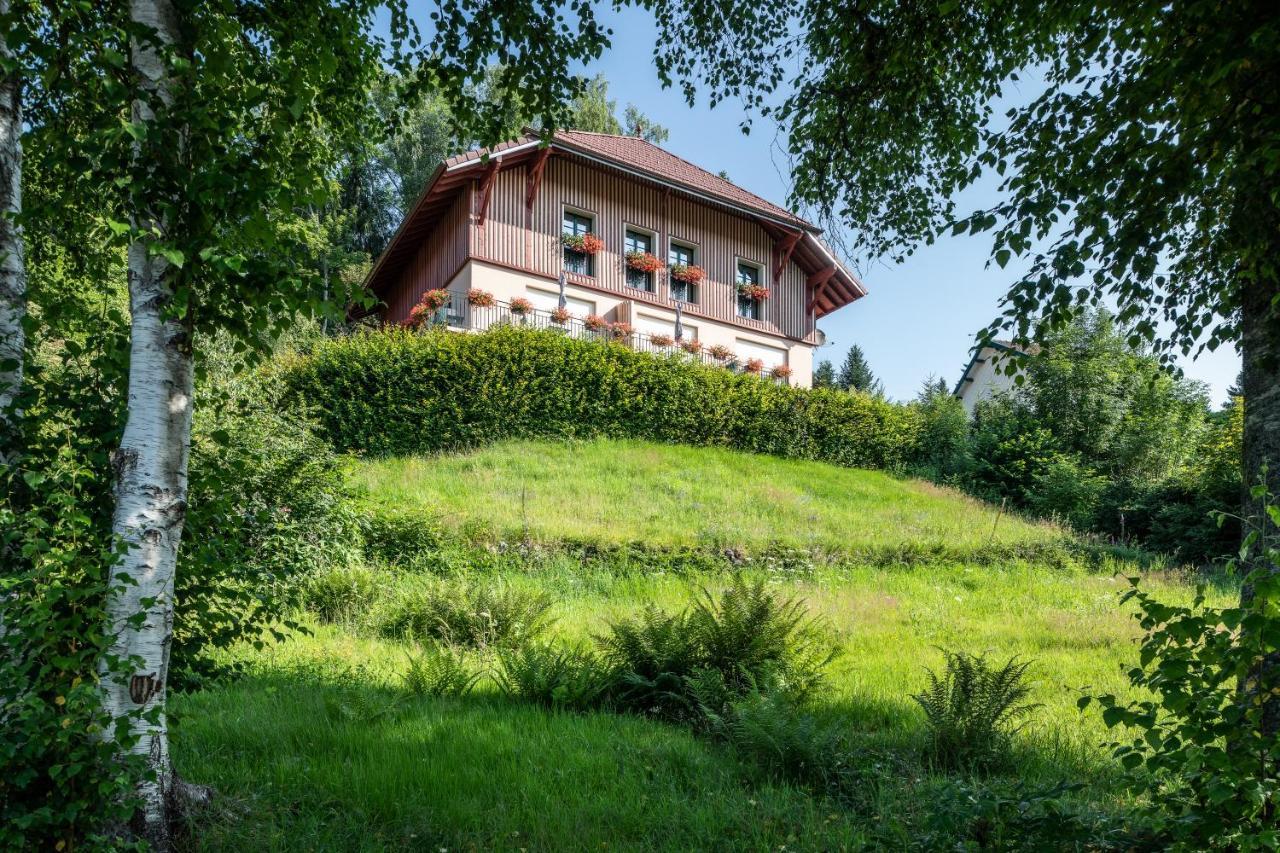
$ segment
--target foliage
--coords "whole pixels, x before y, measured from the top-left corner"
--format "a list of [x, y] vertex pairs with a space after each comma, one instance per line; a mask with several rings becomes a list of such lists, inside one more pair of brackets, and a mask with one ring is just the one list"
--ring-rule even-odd
[[480, 672], [470, 670], [462, 650], [452, 647], [431, 646], [416, 653], [407, 653], [408, 665], [403, 674], [404, 687], [416, 696], [444, 697], [449, 696], [462, 696], [469, 693], [481, 676]]
[[656, 272], [664, 267], [663, 262], [657, 257], [651, 253], [642, 251], [634, 251], [625, 253], [625, 262], [629, 268], [648, 273], [652, 273]]
[[[842, 221], [868, 255], [900, 257], [948, 232], [992, 233], [992, 259], [1002, 268], [1016, 255], [1029, 260], [1010, 288], [999, 323], [1027, 342], [1041, 323], [1062, 326], [1079, 304], [1114, 301], [1137, 337], [1157, 341], [1163, 355], [1237, 340], [1242, 300], [1252, 287], [1266, 307], [1275, 293], [1275, 234], [1280, 121], [1265, 94], [1277, 89], [1278, 22], [1246, 6], [1225, 17], [1219, 4], [1204, 1], [1154, 7], [1093, 3], [1044, 6], [1027, 2], [914, 5], [856, 2], [672, 3], [655, 4], [659, 44], [681, 46], [653, 54], [662, 81], [679, 84], [690, 103], [703, 88], [712, 104], [729, 98], [787, 128], [796, 200]], [[996, 201], [989, 209], [958, 210], [963, 189], [985, 179], [998, 180]], [[998, 98], [1026, 76], [1038, 83], [1028, 101], [1007, 106]]]
[[502, 582], [487, 583], [423, 579], [415, 585], [400, 589], [381, 604], [375, 618], [379, 631], [385, 636], [440, 640], [447, 643], [481, 648], [496, 647], [519, 647], [541, 634], [550, 624], [551, 598], [545, 594]]
[[604, 243], [597, 235], [590, 233], [584, 234], [561, 234], [561, 241], [564, 247], [570, 250], [581, 254], [594, 255], [603, 249]]
[[[1237, 607], [1209, 606], [1203, 585], [1190, 605], [1169, 604], [1140, 586], [1136, 577], [1122, 599], [1137, 603], [1137, 619], [1143, 630], [1138, 664], [1127, 672], [1132, 686], [1151, 693], [1154, 698], [1125, 701], [1112, 694], [1081, 698], [1081, 708], [1098, 701], [1106, 725], [1130, 731], [1133, 737], [1112, 742], [1113, 754], [1129, 772], [1130, 785], [1147, 795], [1145, 813], [1171, 850], [1271, 850], [1280, 845], [1276, 819], [1280, 798], [1280, 733], [1274, 724], [1280, 690], [1273, 668], [1264, 664], [1279, 653], [1280, 554], [1269, 525], [1254, 519], [1240, 554], [1245, 590]], [[1264, 486], [1257, 486], [1253, 496], [1277, 522], [1280, 512]]]
[[500, 649], [498, 653], [499, 666], [495, 676], [499, 687], [506, 695], [546, 707], [585, 710], [596, 707], [600, 704], [609, 685], [609, 673], [601, 665], [597, 657], [587, 650], [555, 644], [528, 643], [514, 648]]
[[1099, 502], [1108, 485], [1107, 479], [1084, 465], [1074, 456], [1057, 454], [1048, 459], [1042, 468], [1034, 473], [1026, 491], [1026, 507], [1037, 516], [1058, 518], [1079, 530], [1094, 528]]
[[597, 74], [571, 103], [572, 113], [566, 126], [570, 129], [604, 134], [636, 136], [656, 144], [664, 142], [669, 134], [667, 129], [649, 119], [632, 104], [627, 104], [624, 115], [625, 126], [616, 118], [617, 102], [608, 98], [608, 82], [603, 75]]
[[907, 465], [916, 453], [918, 428], [916, 412], [865, 396], [785, 387], [700, 366], [546, 332], [504, 329], [482, 335], [410, 334], [394, 331], [358, 335], [317, 345], [310, 354], [284, 364], [283, 378], [316, 413], [331, 441], [341, 450], [359, 450], [373, 454], [429, 452], [479, 445], [510, 437], [633, 437], [698, 445], [725, 445], [760, 453], [827, 461], [842, 465], [894, 469]]
[[1015, 656], [998, 668], [988, 663], [984, 655], [943, 650], [945, 667], [941, 677], [931, 669], [927, 671], [929, 684], [921, 693], [911, 696], [923, 710], [931, 739], [931, 756], [938, 765], [950, 769], [989, 769], [1007, 761], [1011, 735], [1016, 731], [1015, 722], [1036, 706], [1022, 703], [1031, 694], [1024, 677], [1031, 662], [1019, 662]]
[[408, 507], [378, 503], [364, 506], [360, 510], [364, 534], [364, 551], [370, 560], [395, 566], [412, 566], [426, 553], [439, 547], [444, 539], [439, 519], [428, 513]]
[[669, 269], [669, 274], [672, 279], [685, 282], [692, 284], [696, 284], [703, 280], [705, 276], [705, 270], [701, 267], [696, 265], [676, 264], [672, 264]]
[[921, 418], [919, 472], [938, 482], [953, 482], [969, 465], [969, 427], [968, 418], [962, 402], [950, 392], [944, 379], [928, 379], [914, 402]]
[[824, 669], [836, 653], [823, 636], [820, 625], [810, 620], [803, 602], [779, 597], [767, 589], [763, 580], [751, 582], [736, 574], [717, 598], [705, 589], [688, 611], [672, 615], [650, 605], [637, 617], [613, 622], [608, 633], [598, 638], [604, 659], [614, 672], [613, 702], [621, 708], [668, 718], [698, 721], [710, 715], [725, 715], [728, 703], [752, 690], [768, 691], [798, 702], [808, 697], [821, 683]]
[[534, 306], [532, 302], [526, 298], [522, 297], [514, 297], [509, 304], [509, 310], [513, 315], [522, 316], [532, 313], [534, 310]]
[[818, 363], [814, 371], [812, 382], [814, 388], [834, 388], [836, 383], [834, 367], [830, 361], [824, 359]]
[[383, 580], [375, 571], [363, 564], [333, 566], [308, 576], [302, 583], [302, 599], [306, 607], [326, 622], [338, 622], [364, 612], [376, 600]]
[[867, 361], [864, 353], [859, 345], [854, 344], [848, 352], [835, 380], [835, 387], [845, 391], [856, 391], [878, 396], [883, 393], [882, 385], [872, 372]]

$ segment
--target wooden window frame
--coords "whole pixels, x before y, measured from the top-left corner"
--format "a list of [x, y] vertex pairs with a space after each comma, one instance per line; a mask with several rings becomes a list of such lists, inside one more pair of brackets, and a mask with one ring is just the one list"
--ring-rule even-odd
[[[691, 241], [674, 238], [668, 236], [667, 261], [668, 271], [672, 263], [672, 257], [673, 249], [677, 246], [689, 250], [690, 259], [690, 265], [697, 265], [700, 254], [700, 245]], [[690, 305], [696, 305], [700, 303], [699, 284], [686, 284], [688, 298], [682, 300], [675, 298], [674, 283], [668, 274], [668, 288], [672, 299]]]
[[[564, 227], [565, 218], [570, 214], [589, 220], [590, 226], [587, 233], [599, 235], [596, 229], [599, 219], [598, 215], [594, 212], [583, 208], [568, 204], [562, 204], [561, 227], [561, 235], [566, 234]], [[567, 273], [591, 278], [595, 278], [596, 268], [594, 255], [584, 255], [586, 273], [568, 269], [566, 253], [571, 251], [563, 246], [561, 255], [562, 265]]]
[[626, 255], [628, 251], [628, 232], [632, 232], [642, 235], [647, 235], [649, 239], [649, 252], [654, 255], [659, 246], [659, 236], [657, 231], [624, 221], [622, 225], [622, 235], [620, 256], [623, 269], [623, 282], [626, 287], [655, 295], [657, 290], [656, 273], [644, 273], [646, 285], [643, 289], [630, 283], [631, 270], [626, 263]]
[[[737, 318], [764, 321], [765, 311], [763, 301], [756, 299], [746, 301], [736, 292], [739, 284], [739, 271], [742, 266], [754, 267], [758, 272], [757, 282], [761, 287], [769, 288], [767, 277], [768, 273], [766, 266], [762, 263], [740, 256], [735, 256], [732, 281], [734, 290], [735, 312]], [[754, 314], [742, 314], [744, 304], [749, 304]]]

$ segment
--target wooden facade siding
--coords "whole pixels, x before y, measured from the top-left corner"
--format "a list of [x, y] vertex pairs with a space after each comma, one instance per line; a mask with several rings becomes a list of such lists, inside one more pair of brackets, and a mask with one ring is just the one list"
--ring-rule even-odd
[[[785, 266], [780, 281], [773, 281], [774, 241], [756, 222], [612, 172], [576, 158], [557, 155], [548, 162], [532, 211], [526, 210], [527, 167], [522, 165], [501, 171], [494, 185], [485, 223], [479, 226], [473, 216], [472, 256], [553, 278], [559, 276], [562, 265], [561, 231], [565, 206], [592, 214], [595, 232], [604, 242], [604, 249], [594, 257], [594, 276], [569, 275], [573, 283], [656, 304], [672, 305], [665, 276], [656, 276], [656, 292], [650, 295], [626, 285], [623, 251], [624, 228], [631, 225], [659, 236], [654, 251], [665, 263], [669, 238], [697, 246], [697, 262], [708, 274], [698, 287], [698, 304], [688, 306], [690, 314], [797, 340], [809, 338], [815, 328], [807, 310], [808, 296], [804, 272], [792, 261]], [[761, 321], [736, 316], [736, 266], [738, 257], [760, 265], [773, 296], [764, 303]]]
[[[697, 288], [697, 302], [685, 306], [688, 315], [794, 341], [816, 343], [816, 326], [811, 309], [808, 276], [794, 258], [787, 259], [779, 280], [772, 279], [779, 256], [776, 242], [757, 220], [645, 182], [569, 153], [556, 152], [547, 159], [532, 208], [527, 205], [531, 159], [498, 168], [486, 204], [482, 203], [480, 172], [456, 189], [454, 199], [384, 293], [386, 322], [401, 323], [426, 290], [444, 287], [471, 260], [483, 261], [555, 281], [562, 271], [562, 217], [566, 207], [592, 215], [593, 229], [605, 246], [593, 259], [593, 276], [568, 275], [570, 283], [666, 309], [674, 309], [665, 273], [656, 274], [652, 293], [627, 286], [625, 277], [624, 232], [628, 225], [656, 235], [654, 253], [666, 264], [670, 239], [696, 247], [696, 262], [707, 274]], [[764, 302], [760, 321], [737, 316], [736, 280], [738, 258], [759, 265], [772, 297]]]
[[399, 323], [408, 318], [411, 309], [426, 291], [445, 287], [449, 281], [465, 263], [468, 257], [469, 192], [464, 191], [459, 194], [434, 230], [430, 234], [401, 273], [398, 287], [393, 288], [387, 295], [386, 322]]

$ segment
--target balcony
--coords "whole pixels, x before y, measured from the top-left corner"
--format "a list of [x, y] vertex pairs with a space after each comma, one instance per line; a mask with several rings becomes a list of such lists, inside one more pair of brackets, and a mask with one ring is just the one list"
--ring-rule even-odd
[[[581, 340], [618, 343], [636, 351], [661, 356], [673, 356], [740, 373], [752, 372], [750, 362], [745, 362], [726, 347], [704, 347], [695, 339], [676, 340], [671, 336], [637, 332], [626, 322], [613, 321], [599, 316], [580, 317], [569, 313], [539, 309], [528, 303], [514, 305], [494, 299], [490, 304], [474, 304], [468, 297], [468, 292], [448, 291], [448, 301], [421, 324], [426, 328], [443, 328], [460, 332], [482, 332], [501, 327], [514, 327], [551, 331]], [[790, 385], [789, 370], [782, 376], [767, 370], [757, 370], [763, 379]]]

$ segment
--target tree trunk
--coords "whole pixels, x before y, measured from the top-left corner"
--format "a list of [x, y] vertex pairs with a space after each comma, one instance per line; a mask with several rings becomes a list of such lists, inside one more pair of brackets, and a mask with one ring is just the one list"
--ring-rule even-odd
[[[0, 437], [6, 437], [11, 426], [10, 405], [22, 386], [23, 370], [22, 366], [25, 341], [23, 322], [26, 312], [26, 286], [22, 236], [16, 218], [21, 212], [21, 135], [22, 129], [20, 77], [16, 69], [10, 73], [0, 71]], [[14, 57], [0, 38], [0, 60], [9, 65]], [[0, 463], [6, 459], [8, 442], [0, 439]], [[0, 0], [0, 16], [9, 13], [10, 0]]]
[[[174, 579], [178, 549], [187, 507], [188, 470], [193, 388], [192, 350], [189, 333], [172, 312], [174, 267], [153, 251], [150, 236], [135, 239], [127, 252], [131, 318], [131, 342], [127, 418], [120, 446], [113, 459], [116, 501], [112, 531], [126, 549], [115, 571], [124, 581], [114, 589], [107, 608], [112, 644], [108, 658], [130, 662], [112, 672], [104, 660], [102, 685], [106, 710], [116, 719], [126, 719], [135, 741], [129, 749], [145, 756], [154, 777], [140, 781], [142, 833], [159, 848], [169, 847], [169, 804], [174, 788], [168, 745], [165, 703], [174, 612]], [[136, 40], [131, 44], [133, 67], [144, 91], [166, 103], [172, 98], [165, 63], [149, 41]], [[169, 0], [132, 0], [131, 19], [154, 30], [161, 44], [173, 44], [177, 38], [176, 16]], [[166, 223], [144, 209], [133, 211], [134, 224], [149, 236], [154, 229], [165, 235]], [[133, 103], [133, 121], [144, 123], [155, 120], [150, 106], [141, 98]]]

